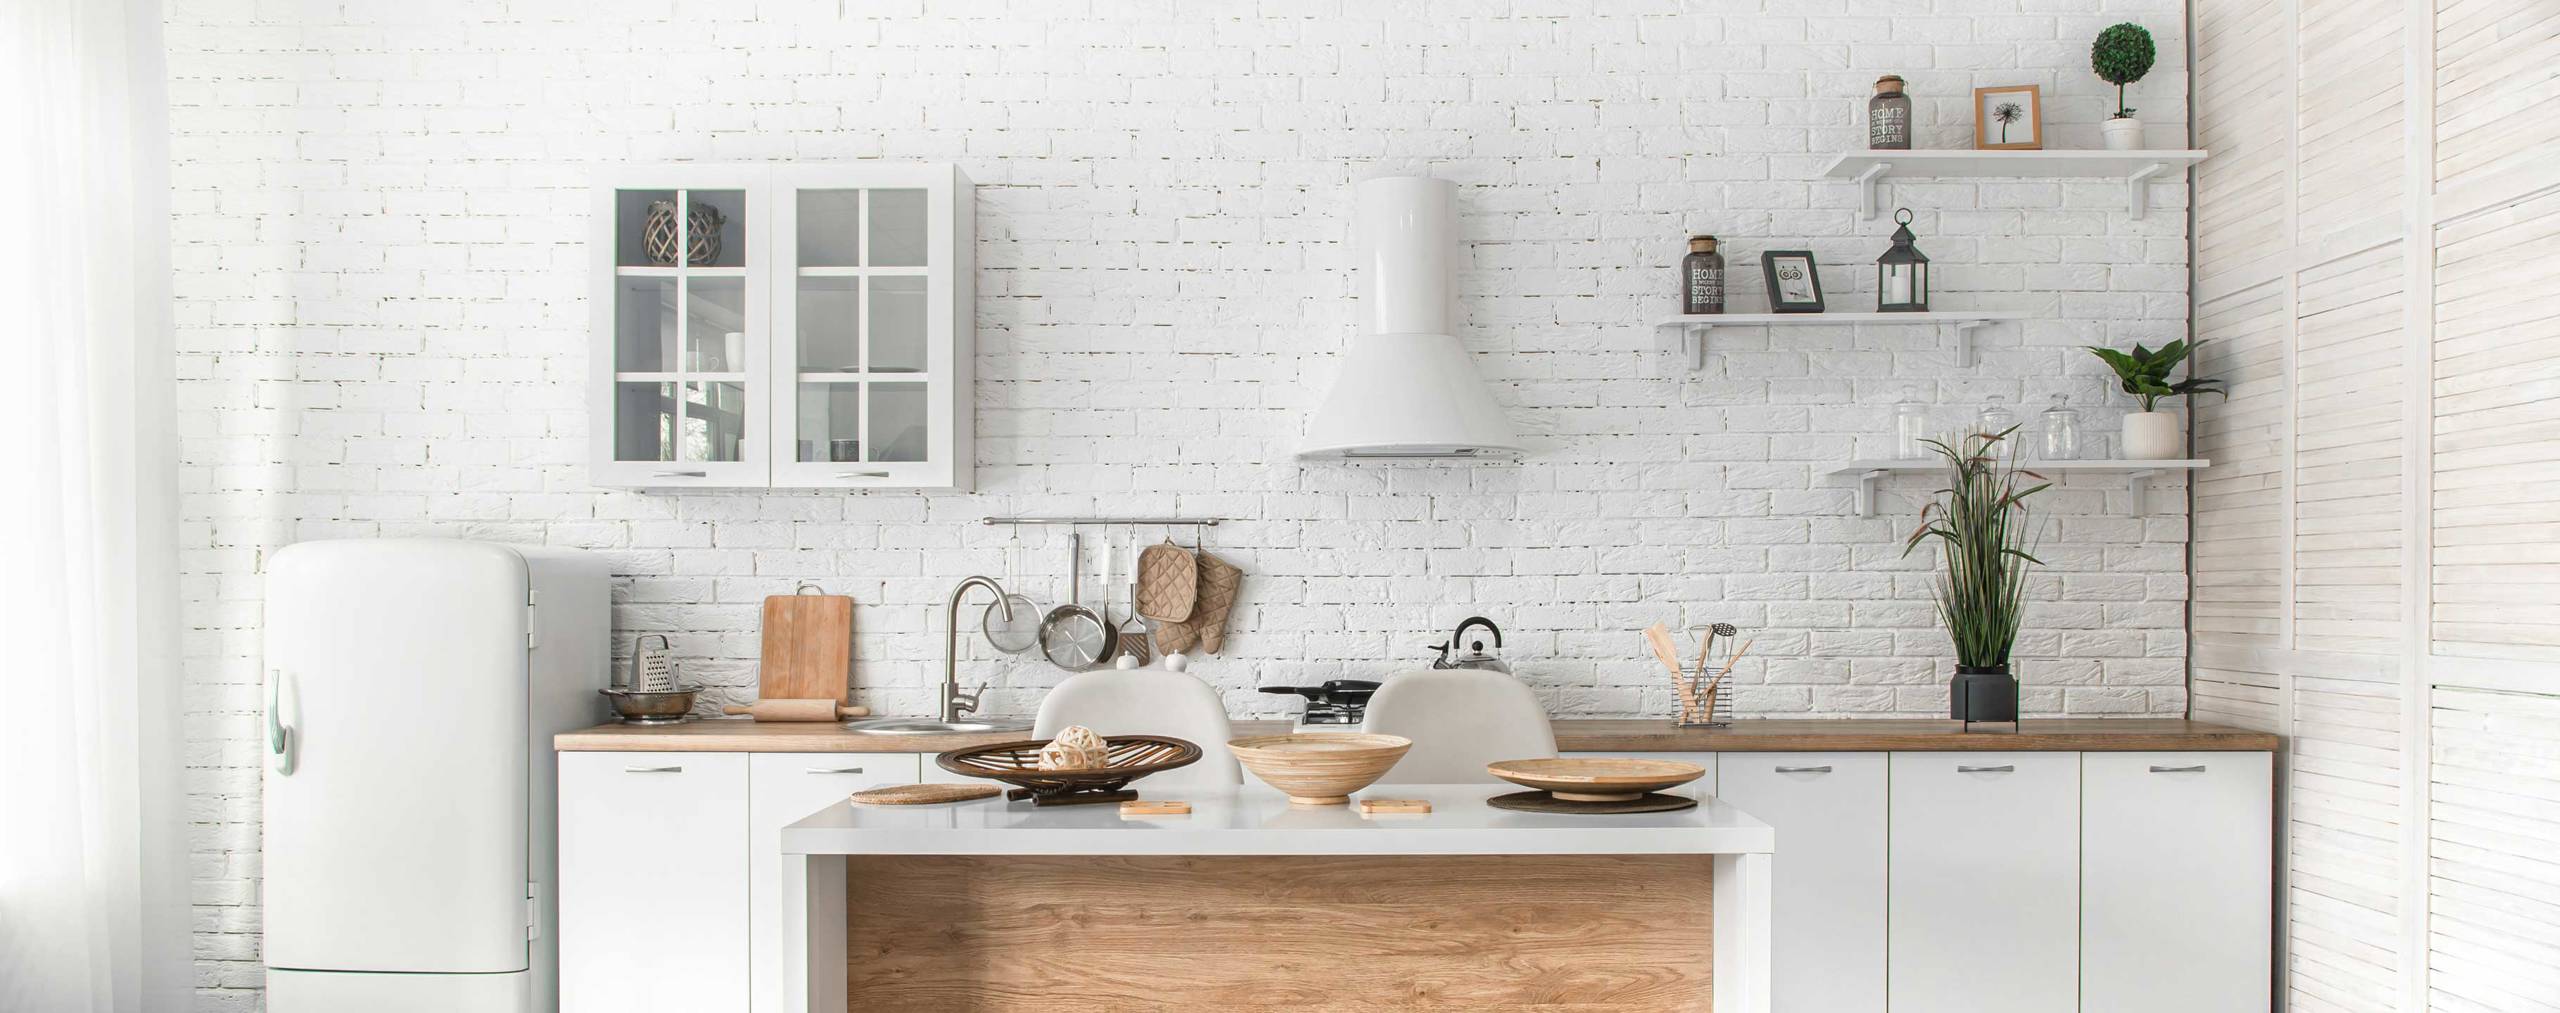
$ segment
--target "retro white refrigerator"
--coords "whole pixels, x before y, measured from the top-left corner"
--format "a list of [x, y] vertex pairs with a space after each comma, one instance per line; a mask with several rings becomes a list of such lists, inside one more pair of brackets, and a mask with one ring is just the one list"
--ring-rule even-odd
[[445, 539], [358, 539], [305, 542], [283, 548], [268, 563], [265, 590], [263, 917], [268, 1010], [277, 1013], [329, 1011], [549, 1011], [557, 1006], [553, 733], [598, 721], [610, 654], [609, 582], [600, 560], [579, 553]]

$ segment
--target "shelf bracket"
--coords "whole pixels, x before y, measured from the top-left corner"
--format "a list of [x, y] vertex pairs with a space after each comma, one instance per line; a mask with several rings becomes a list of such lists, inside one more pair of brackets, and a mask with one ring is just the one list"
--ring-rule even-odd
[[2148, 512], [2147, 492], [2149, 479], [2159, 473], [2156, 469], [2145, 469], [2126, 472], [2127, 487], [2133, 498], [2133, 516], [2147, 516]]
[[1884, 469], [1869, 469], [1859, 474], [1854, 493], [1854, 503], [1856, 511], [1860, 516], [1871, 517], [1876, 515], [1880, 481], [1892, 473]]
[[1990, 320], [1965, 320], [1957, 323], [1957, 364], [1961, 367], [1970, 368], [1976, 365], [1978, 360], [1974, 331], [1997, 322]]
[[2147, 180], [2169, 169], [2165, 163], [2153, 163], [2132, 173], [2127, 179], [2127, 203], [2130, 216], [2135, 219], [2142, 219], [2147, 211]]
[[1877, 217], [1879, 205], [1876, 195], [1876, 181], [1887, 174], [1892, 167], [1891, 163], [1881, 162], [1870, 166], [1857, 177], [1855, 183], [1859, 186], [1861, 218], [1871, 220]]
[[1689, 361], [1689, 370], [1692, 374], [1705, 370], [1709, 334], [1712, 330], [1712, 325], [1698, 324], [1691, 324], [1682, 326], [1683, 338]]

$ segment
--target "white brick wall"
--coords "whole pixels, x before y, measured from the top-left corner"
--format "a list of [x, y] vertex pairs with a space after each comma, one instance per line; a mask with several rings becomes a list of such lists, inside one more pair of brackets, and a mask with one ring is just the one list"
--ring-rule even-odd
[[[329, 6], [178, 0], [169, 24], [188, 551], [190, 761], [203, 1005], [255, 1006], [257, 575], [265, 552], [296, 539], [424, 533], [581, 546], [609, 554], [621, 579], [615, 638], [665, 631], [718, 704], [753, 687], [758, 599], [809, 579], [859, 599], [860, 694], [877, 709], [923, 711], [939, 653], [935, 608], [957, 576], [1006, 569], [1005, 532], [972, 523], [985, 514], [1107, 511], [1227, 515], [1211, 544], [1251, 574], [1227, 655], [1197, 666], [1245, 714], [1285, 708], [1252, 686], [1388, 673], [1468, 613], [1502, 622], [1518, 669], [1565, 715], [1668, 714], [1672, 706], [1633, 630], [1655, 621], [1740, 623], [1758, 643], [1740, 671], [1748, 713], [1922, 715], [1941, 709], [1949, 649], [1928, 614], [1923, 563], [1898, 558], [1917, 478], [1896, 482], [1892, 517], [1858, 519], [1827, 462], [1882, 451], [1886, 406], [1906, 382], [1951, 406], [2068, 392], [2112, 432], [2099, 366], [2074, 346], [2183, 336], [2187, 303], [2184, 187], [2156, 186], [2148, 219], [2123, 215], [2121, 184], [1956, 180], [1897, 184], [1948, 304], [2051, 304], [2053, 317], [1984, 331], [1981, 366], [1956, 368], [1947, 336], [1917, 328], [1718, 331], [1709, 370], [1692, 378], [1647, 322], [1675, 306], [1673, 265], [1691, 231], [1723, 236], [1742, 302], [1756, 301], [1760, 249], [1815, 249], [1835, 308], [1865, 308], [1890, 223], [1857, 219], [1851, 187], [1814, 178], [1827, 152], [1860, 143], [1863, 103], [1878, 73], [1910, 78], [1926, 147], [1965, 146], [1972, 86], [2041, 83], [2054, 147], [2094, 147], [2107, 90], [2086, 71], [2086, 41], [2107, 23], [2137, 19], [2161, 37], [2161, 64], [2134, 100], [2168, 143], [2185, 121], [2181, 4], [2172, 0], [1916, 0], [1900, 4], [1516, 0], [1175, 4], [353, 2]], [[634, 494], [590, 489], [582, 469], [587, 173], [605, 160], [842, 160], [956, 160], [979, 182], [978, 495]], [[1553, 448], [1517, 467], [1300, 467], [1287, 453], [1351, 331], [1347, 185], [1378, 168], [1425, 169], [1463, 183], [1466, 337], [1518, 423]], [[2140, 518], [2119, 485], [2079, 479], [2040, 500], [2053, 517], [2022, 672], [2035, 713], [2177, 713], [2183, 709], [2184, 488], [2162, 483]], [[1027, 711], [1058, 671], [996, 660], [980, 645], [967, 662], [999, 711]], [[1062, 547], [1035, 541], [1033, 591], [1051, 596]]]

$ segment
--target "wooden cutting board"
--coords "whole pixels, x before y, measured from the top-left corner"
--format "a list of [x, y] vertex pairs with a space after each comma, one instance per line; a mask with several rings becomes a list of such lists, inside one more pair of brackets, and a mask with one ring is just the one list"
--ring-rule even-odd
[[849, 596], [812, 593], [818, 589], [804, 585], [799, 594], [767, 596], [763, 610], [759, 696], [764, 699], [826, 699], [849, 702], [854, 602]]

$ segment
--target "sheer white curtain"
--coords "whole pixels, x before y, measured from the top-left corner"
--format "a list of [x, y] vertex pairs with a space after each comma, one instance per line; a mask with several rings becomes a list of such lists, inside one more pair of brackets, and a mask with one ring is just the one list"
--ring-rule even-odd
[[0, 308], [0, 375], [7, 377], [0, 478], [0, 696], [12, 714], [0, 737], [0, 1012], [156, 1011], [185, 1009], [190, 989], [178, 751], [172, 354], [167, 292], [166, 153], [159, 10], [156, 0], [0, 0]]

